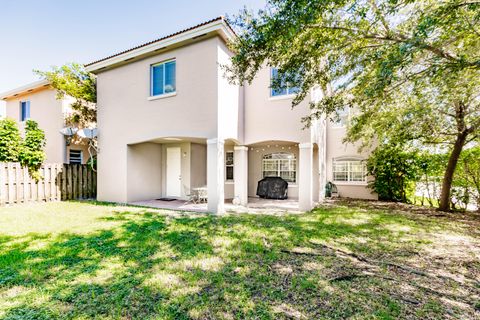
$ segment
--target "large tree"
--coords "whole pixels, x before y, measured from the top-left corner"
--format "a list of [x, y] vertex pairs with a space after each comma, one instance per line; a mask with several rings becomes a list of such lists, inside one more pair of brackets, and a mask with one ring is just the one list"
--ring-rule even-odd
[[[444, 144], [451, 154], [443, 180], [440, 210], [448, 210], [450, 206], [450, 193], [454, 172], [463, 147], [478, 136], [480, 127], [479, 83], [480, 77], [480, 1], [453, 0], [269, 0], [265, 9], [255, 14], [245, 10], [232, 22], [237, 26], [239, 36], [231, 45], [236, 54], [228, 71], [235, 82], [251, 82], [259, 69], [266, 64], [277, 67], [284, 76], [283, 80], [302, 88], [293, 101], [294, 106], [304, 100], [313, 87], [323, 91], [323, 99], [311, 103], [312, 113], [303, 120], [308, 126], [313, 119], [326, 115], [334, 118], [337, 110], [350, 106], [357, 110], [345, 141], [362, 141], [364, 145], [386, 141], [410, 142], [419, 145]], [[272, 86], [277, 87], [282, 84], [276, 80]]]

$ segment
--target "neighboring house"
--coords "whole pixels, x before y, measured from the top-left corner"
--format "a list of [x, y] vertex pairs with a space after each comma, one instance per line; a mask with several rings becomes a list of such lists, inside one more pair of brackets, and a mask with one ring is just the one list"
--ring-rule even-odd
[[5, 103], [4, 101], [0, 101], [0, 119], [3, 119], [5, 116]]
[[60, 132], [65, 126], [65, 114], [71, 111], [70, 106], [72, 99], [67, 97], [61, 100], [56, 99], [56, 91], [51, 87], [47, 81], [41, 80], [15, 89], [4, 93], [0, 95], [0, 100], [6, 101], [6, 117], [16, 120], [22, 133], [24, 130], [25, 121], [29, 119], [36, 121], [41, 129], [45, 132], [46, 142], [46, 146], [45, 150], [47, 163], [85, 163], [89, 160], [88, 145], [86, 141], [77, 138], [71, 142]]
[[[291, 101], [297, 89], [286, 86], [285, 90], [275, 91], [270, 88], [271, 77], [276, 75], [276, 69], [263, 68], [251, 85], [240, 86], [231, 84], [225, 79], [222, 65], [228, 64], [233, 53], [227, 48], [227, 41], [236, 36], [223, 17], [208, 22], [89, 64], [87, 70], [97, 75], [99, 144], [98, 167], [98, 201], [131, 202], [163, 197], [186, 198], [192, 188], [208, 186], [208, 209], [212, 212], [223, 212], [225, 199], [237, 198], [241, 204], [247, 204], [249, 197], [256, 197], [257, 182], [266, 176], [280, 176], [289, 182], [288, 193], [290, 198], [298, 198], [300, 210], [308, 210], [323, 197], [323, 185], [330, 180], [338, 186], [340, 196], [358, 198], [376, 198], [366, 186], [364, 159], [367, 154], [358, 154], [355, 146], [342, 144], [346, 127], [320, 120], [310, 128], [304, 130], [300, 119], [310, 113], [307, 100], [292, 110]], [[312, 100], [319, 92], [312, 92]]]

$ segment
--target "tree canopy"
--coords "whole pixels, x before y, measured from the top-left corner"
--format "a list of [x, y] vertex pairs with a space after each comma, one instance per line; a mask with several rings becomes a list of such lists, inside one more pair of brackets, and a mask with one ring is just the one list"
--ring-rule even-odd
[[[277, 67], [291, 85], [302, 88], [293, 101], [294, 106], [305, 100], [313, 87], [323, 91], [323, 99], [311, 102], [312, 113], [304, 117], [305, 124], [310, 125], [313, 120], [326, 115], [332, 119], [338, 110], [348, 106], [356, 111], [346, 138], [347, 142], [361, 141], [363, 146], [370, 146], [375, 142], [391, 142], [433, 145], [443, 144], [450, 153], [450, 159], [444, 176], [440, 209], [448, 210], [453, 175], [463, 146], [478, 139], [480, 126], [480, 1], [449, 0], [269, 0], [266, 8], [255, 14], [245, 10], [231, 22], [237, 27], [239, 37], [230, 45], [236, 54], [228, 70], [232, 81], [251, 82], [260, 68], [266, 65]], [[282, 85], [274, 81], [273, 88]]]

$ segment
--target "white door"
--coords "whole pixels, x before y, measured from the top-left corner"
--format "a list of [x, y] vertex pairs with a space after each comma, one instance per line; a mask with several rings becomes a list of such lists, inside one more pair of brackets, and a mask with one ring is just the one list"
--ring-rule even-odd
[[166, 176], [166, 197], [181, 197], [181, 151], [180, 147], [172, 147], [167, 149], [167, 153]]

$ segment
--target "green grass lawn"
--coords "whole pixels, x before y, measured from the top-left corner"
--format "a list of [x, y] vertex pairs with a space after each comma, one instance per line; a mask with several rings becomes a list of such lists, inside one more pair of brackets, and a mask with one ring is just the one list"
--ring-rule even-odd
[[90, 203], [63, 202], [20, 206], [0, 209], [0, 319], [276, 319], [350, 319], [445, 318], [474, 319], [480, 317], [480, 217], [473, 215], [443, 215], [416, 208], [364, 202], [336, 202], [302, 215], [228, 215], [220, 217]]

